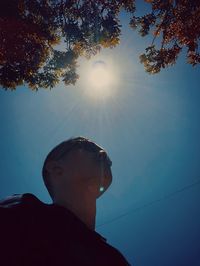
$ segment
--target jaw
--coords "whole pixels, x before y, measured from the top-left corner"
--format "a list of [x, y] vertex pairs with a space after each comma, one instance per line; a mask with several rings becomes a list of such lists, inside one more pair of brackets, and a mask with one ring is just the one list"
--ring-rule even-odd
[[99, 189], [99, 194], [97, 198], [98, 198], [104, 194], [105, 192], [110, 186], [112, 182], [112, 174], [110, 168], [109, 171], [106, 171], [106, 175], [104, 177], [102, 181], [102, 183]]

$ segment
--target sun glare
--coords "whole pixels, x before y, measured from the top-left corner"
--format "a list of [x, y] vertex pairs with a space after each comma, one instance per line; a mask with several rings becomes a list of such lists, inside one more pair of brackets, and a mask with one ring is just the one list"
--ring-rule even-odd
[[111, 85], [112, 81], [112, 77], [113, 79], [111, 72], [103, 61], [98, 61], [94, 63], [91, 69], [88, 74], [88, 80], [92, 87], [97, 88], [101, 90], [103, 87], [107, 87]]
[[106, 99], [113, 95], [115, 92], [116, 87], [118, 82], [117, 75], [115, 70], [116, 70], [113, 65], [110, 61], [102, 60], [98, 60], [94, 61], [90, 61], [88, 65], [85, 65], [84, 71], [85, 72], [80, 75], [85, 77], [84, 83], [85, 91], [87, 95], [94, 99]]

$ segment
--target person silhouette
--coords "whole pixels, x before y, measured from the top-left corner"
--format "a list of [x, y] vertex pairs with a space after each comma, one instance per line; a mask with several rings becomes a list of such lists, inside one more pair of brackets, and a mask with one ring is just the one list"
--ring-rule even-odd
[[68, 266], [88, 266], [110, 266], [108, 265], [119, 266], [130, 265], [125, 258], [118, 250], [107, 243], [106, 239], [95, 231], [96, 205], [96, 201], [108, 188], [112, 182], [111, 161], [104, 149], [92, 141], [83, 137], [77, 137], [65, 141], [56, 146], [47, 156], [44, 162], [42, 172], [44, 183], [52, 199], [53, 203], [49, 204], [44, 203], [31, 193], [17, 194], [0, 201], [0, 226], [1, 230], [0, 253], [0, 264], [5, 266], [9, 265], [48, 266]]

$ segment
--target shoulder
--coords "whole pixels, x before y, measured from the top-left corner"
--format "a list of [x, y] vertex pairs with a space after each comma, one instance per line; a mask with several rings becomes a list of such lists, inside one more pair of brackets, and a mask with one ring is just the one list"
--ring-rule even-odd
[[9, 209], [10, 209], [21, 206], [32, 206], [47, 205], [42, 202], [34, 195], [30, 193], [25, 193], [23, 194], [14, 194], [5, 198], [0, 200], [0, 208]]
[[47, 204], [42, 203], [37, 197], [29, 193], [24, 194], [15, 194], [11, 196], [5, 198], [0, 201], [0, 231], [1, 237], [3, 233], [5, 239], [6, 238], [12, 237], [13, 233], [17, 237], [25, 236], [25, 233], [33, 234], [28, 230], [37, 226], [42, 218], [44, 211], [44, 206]]
[[18, 209], [20, 205], [21, 207], [21, 203], [23, 195], [21, 194], [14, 194], [14, 195], [6, 197], [6, 198], [0, 200], [0, 214], [1, 218], [0, 223], [6, 222], [7, 220], [11, 220], [12, 217], [13, 219], [17, 212], [16, 209]]
[[23, 194], [15, 194], [13, 195], [12, 195], [0, 200], [0, 208], [2, 209], [11, 208], [21, 203], [22, 202]]
[[5, 220], [10, 218], [10, 216], [19, 218], [19, 219], [26, 215], [30, 215], [28, 214], [33, 213], [37, 210], [42, 208], [40, 207], [47, 205], [47, 204], [42, 203], [37, 197], [32, 194], [28, 193], [24, 193], [26, 194], [16, 194], [12, 195], [0, 200], [0, 215], [2, 220]]
[[41, 227], [41, 224], [47, 230], [56, 221], [57, 213], [57, 208], [55, 211], [53, 204], [47, 204], [41, 201], [34, 195], [30, 193], [23, 194], [15, 194], [11, 196], [7, 197], [0, 201], [0, 226], [4, 222], [9, 221], [9, 224], [15, 227], [18, 225], [22, 227], [26, 225], [26, 227], [34, 226], [35, 227]]

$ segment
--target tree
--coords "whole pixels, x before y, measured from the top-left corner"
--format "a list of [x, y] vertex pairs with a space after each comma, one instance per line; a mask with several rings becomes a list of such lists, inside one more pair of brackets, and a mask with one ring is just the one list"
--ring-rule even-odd
[[[200, 63], [199, 47], [200, 29], [200, 0], [146, 0], [147, 4], [150, 8], [150, 12], [139, 17], [135, 16], [135, 0], [39, 0], [14, 0], [10, 1], [0, 0], [0, 85], [6, 89], [15, 89], [18, 85], [27, 84], [31, 89], [36, 90], [41, 87], [46, 88], [52, 88], [62, 79], [66, 85], [75, 84], [79, 76], [76, 72], [77, 66], [77, 60], [81, 55], [89, 58], [97, 53], [103, 48], [112, 48], [119, 44], [120, 40], [121, 28], [119, 18], [119, 14], [122, 9], [129, 13], [131, 16], [130, 26], [134, 29], [138, 29], [141, 36], [145, 36], [149, 34], [153, 34], [152, 44], [147, 47], [145, 52], [140, 56], [140, 60], [144, 65], [147, 72], [151, 74], [158, 73], [161, 69], [174, 64], [185, 46], [187, 50], [187, 61], [194, 66]], [[60, 51], [57, 46], [62, 43], [65, 47], [65, 50]]]
[[[152, 30], [154, 37], [150, 46], [146, 48], [146, 52], [140, 56], [140, 60], [144, 65], [146, 71], [152, 74], [160, 72], [161, 69], [176, 63], [177, 58], [184, 47], [186, 48], [187, 56], [187, 62], [194, 66], [200, 63], [199, 45], [200, 33], [200, 0], [146, 0], [151, 6], [151, 12], [139, 17], [133, 16], [130, 25], [133, 29], [139, 29], [140, 36], [147, 36]], [[161, 46], [158, 48], [155, 46]]]
[[[114, 47], [119, 43], [120, 37], [120, 26], [118, 17], [119, 13], [122, 8], [128, 12], [133, 13], [135, 8], [132, 0], [119, 0], [115, 1], [101, 0], [87, 0], [83, 1], [79, 0], [34, 0], [15, 0], [9, 1], [5, 0], [1, 0], [0, 8], [0, 84], [7, 89], [14, 89], [19, 85], [26, 83], [31, 88], [36, 90], [40, 87], [47, 88], [53, 88], [59, 81], [61, 77], [66, 85], [74, 84], [78, 78], [76, 71], [78, 57], [82, 55], [88, 58], [100, 51], [101, 47]], [[66, 51], [59, 51], [55, 46], [62, 42], [65, 44]]]

